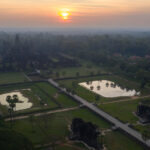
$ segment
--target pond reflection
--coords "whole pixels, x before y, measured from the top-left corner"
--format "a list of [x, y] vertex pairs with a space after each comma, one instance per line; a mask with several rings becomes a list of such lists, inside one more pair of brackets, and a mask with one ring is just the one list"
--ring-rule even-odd
[[118, 97], [133, 96], [138, 95], [141, 93], [139, 92], [138, 92], [133, 89], [132, 90], [127, 88], [122, 87], [111, 81], [105, 80], [101, 80], [97, 81], [91, 81], [79, 83], [79, 85], [83, 87], [88, 89], [89, 90], [94, 92], [104, 97], [111, 97], [109, 98]]
[[22, 102], [16, 103], [16, 106], [14, 110], [16, 111], [21, 110], [27, 109], [32, 107], [32, 103], [28, 101], [30, 100], [28, 98], [23, 96], [23, 94], [19, 91], [14, 91], [12, 92], [7, 93], [3, 94], [0, 94], [0, 103], [1, 105], [5, 105], [5, 106], [9, 107], [9, 105], [7, 101], [6, 102], [6, 97], [9, 96], [17, 95], [19, 99], [19, 101], [20, 101]]

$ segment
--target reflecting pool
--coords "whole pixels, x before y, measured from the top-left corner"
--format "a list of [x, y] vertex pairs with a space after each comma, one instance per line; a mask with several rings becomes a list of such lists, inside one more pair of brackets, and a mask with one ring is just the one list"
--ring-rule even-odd
[[111, 81], [105, 80], [99, 80], [97, 81], [91, 81], [79, 83], [79, 85], [87, 89], [104, 97], [110, 98], [117, 97], [135, 96], [140, 94], [140, 92], [135, 91], [137, 90], [132, 89], [128, 90], [130, 89], [124, 88], [118, 85]]
[[32, 107], [33, 104], [30, 102], [29, 103], [29, 99], [23, 95], [20, 91], [12, 91], [12, 92], [1, 94], [0, 95], [0, 103], [1, 105], [5, 105], [5, 106], [9, 107], [9, 105], [7, 101], [6, 102], [6, 97], [9, 96], [17, 95], [19, 99], [19, 101], [20, 102], [16, 103], [16, 107], [14, 109], [15, 111], [27, 109]]

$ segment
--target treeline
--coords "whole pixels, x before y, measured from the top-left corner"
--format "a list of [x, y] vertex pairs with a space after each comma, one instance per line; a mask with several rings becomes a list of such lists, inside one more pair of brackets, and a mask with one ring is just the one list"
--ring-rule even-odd
[[134, 78], [136, 78], [145, 84], [145, 82], [150, 82], [150, 36], [141, 36], [117, 35], [69, 35], [66, 36], [62, 35], [53, 35], [49, 33], [21, 33], [17, 34], [9, 33], [0, 33], [0, 71], [20, 71], [24, 70], [31, 71], [37, 69], [46, 69], [50, 68], [79, 66], [79, 59], [91, 61], [97, 65], [102, 66], [108, 67], [113, 72], [122, 73], [127, 76]]

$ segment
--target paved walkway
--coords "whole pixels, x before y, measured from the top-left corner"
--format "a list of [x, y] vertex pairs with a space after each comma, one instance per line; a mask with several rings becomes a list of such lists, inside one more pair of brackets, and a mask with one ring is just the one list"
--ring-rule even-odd
[[121, 122], [115, 118], [108, 114], [92, 104], [88, 102], [84, 99], [76, 95], [72, 95], [72, 94], [67, 92], [66, 89], [59, 87], [58, 83], [57, 83], [51, 79], [49, 79], [48, 82], [49, 82], [54, 86], [59, 89], [73, 98], [77, 101], [81, 103], [85, 106], [91, 110], [104, 118], [108, 121], [115, 125], [117, 127], [121, 129], [139, 141], [144, 144], [148, 146], [149, 148], [150, 146], [150, 140], [144, 141], [141, 134], [137, 131], [129, 127], [128, 126], [128, 125]]
[[[32, 115], [36, 117], [46, 115], [57, 113], [61, 112], [65, 112], [78, 109], [81, 107], [79, 106], [76, 107], [66, 108], [63, 109], [53, 110], [45, 112], [44, 112], [33, 114]], [[31, 116], [29, 115], [23, 115], [25, 116], [21, 116], [13, 117], [13, 120], [17, 120], [29, 118]], [[10, 118], [6, 118], [5, 121], [9, 121], [12, 119]]]
[[24, 77], [29, 81], [32, 81], [31, 78], [30, 78], [24, 73], [23, 72]]

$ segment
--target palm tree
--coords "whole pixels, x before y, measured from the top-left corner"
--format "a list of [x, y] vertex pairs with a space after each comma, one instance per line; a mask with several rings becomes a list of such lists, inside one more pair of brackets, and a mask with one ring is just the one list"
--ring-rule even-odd
[[106, 87], [110, 86], [109, 85], [108, 81], [106, 84]]
[[93, 90], [95, 88], [92, 86], [90, 86], [90, 90]]
[[10, 108], [14, 111], [15, 106], [16, 108], [16, 103], [20, 102], [19, 101], [19, 99], [17, 95], [13, 95], [11, 98], [11, 96], [7, 96], [6, 99], [6, 100], [9, 104]]
[[11, 103], [11, 96], [10, 95], [6, 97], [6, 101], [9, 103]]
[[9, 112], [11, 120], [11, 125], [12, 127], [13, 114], [15, 106], [16, 108], [16, 103], [19, 102], [18, 96], [17, 95], [13, 95], [13, 96], [8, 95], [6, 98], [7, 103], [8, 101], [9, 107], [8, 112]]
[[101, 90], [99, 89], [101, 88], [98, 84], [97, 89], [97, 90]]
[[16, 104], [19, 100], [18, 95], [13, 95], [12, 98], [13, 96], [13, 100]]
[[89, 85], [89, 81], [87, 81], [86, 84]]

